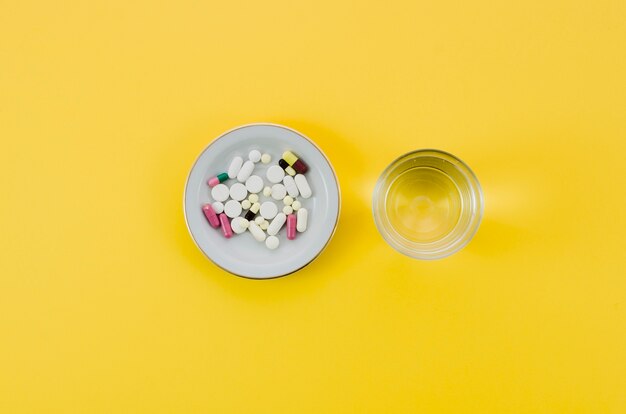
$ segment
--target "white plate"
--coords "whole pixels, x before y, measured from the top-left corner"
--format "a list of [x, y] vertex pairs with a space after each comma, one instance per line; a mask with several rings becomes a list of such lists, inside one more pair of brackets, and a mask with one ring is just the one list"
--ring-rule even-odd
[[[337, 178], [329, 161], [319, 148], [309, 139], [295, 130], [276, 124], [252, 124], [239, 127], [225, 133], [209, 144], [198, 157], [189, 174], [186, 184], [183, 205], [187, 227], [198, 248], [219, 267], [236, 275], [249, 278], [264, 279], [283, 276], [301, 269], [317, 257], [332, 238], [337, 224], [340, 208], [340, 196]], [[257, 242], [248, 231], [228, 239], [224, 238], [220, 229], [214, 229], [208, 223], [201, 209], [204, 204], [212, 201], [207, 179], [227, 170], [232, 158], [238, 155], [247, 160], [248, 152], [254, 148], [272, 155], [272, 161], [268, 164], [257, 163], [253, 173], [262, 177], [266, 183], [265, 171], [269, 166], [276, 165], [284, 151], [291, 150], [309, 166], [306, 176], [314, 194], [309, 199], [297, 198], [308, 211], [308, 229], [303, 233], [297, 233], [296, 240], [287, 240], [285, 225], [279, 234], [280, 246], [275, 250], [269, 250], [264, 243]], [[224, 183], [228, 185], [235, 183], [235, 178]], [[261, 200], [272, 199], [259, 194]]]

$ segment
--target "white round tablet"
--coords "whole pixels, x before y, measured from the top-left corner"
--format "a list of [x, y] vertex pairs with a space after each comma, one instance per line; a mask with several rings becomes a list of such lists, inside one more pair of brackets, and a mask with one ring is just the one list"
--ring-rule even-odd
[[225, 185], [223, 184], [219, 184], [212, 188], [211, 193], [212, 198], [216, 201], [222, 202], [226, 201], [229, 197], [229, 188]]
[[242, 217], [235, 217], [231, 222], [231, 227], [234, 233], [239, 234], [240, 234], [246, 231], [248, 224], [246, 219]]
[[240, 183], [234, 183], [230, 188], [229, 192], [230, 196], [233, 200], [240, 201], [244, 200], [247, 196], [247, 192], [246, 187], [244, 184]]
[[260, 161], [262, 156], [259, 150], [253, 150], [249, 152], [249, 160], [255, 163], [259, 162]]
[[260, 208], [260, 213], [262, 217], [268, 220], [270, 220], [274, 218], [278, 212], [278, 208], [274, 202], [268, 201], [262, 204]]
[[279, 240], [276, 236], [269, 236], [268, 238], [267, 236], [265, 243], [267, 248], [268, 248], [272, 250], [277, 249], [280, 243]]
[[242, 210], [241, 204], [237, 201], [233, 200], [229, 200], [224, 206], [224, 212], [228, 217], [233, 218], [237, 217], [241, 214]]
[[245, 185], [246, 189], [251, 193], [255, 194], [260, 192], [263, 189], [264, 183], [262, 178], [256, 175], [252, 175], [246, 180]]
[[281, 184], [276, 184], [272, 186], [271, 193], [271, 197], [276, 200], [280, 200], [284, 199], [287, 193], [286, 190], [285, 186]]
[[224, 204], [221, 202], [217, 201], [212, 203], [212, 207], [216, 214], [220, 214], [222, 213], [224, 209]]
[[269, 167], [266, 172], [267, 179], [272, 183], [279, 183], [282, 181], [285, 174], [284, 170], [279, 166], [278, 165], [274, 165], [270, 167]]

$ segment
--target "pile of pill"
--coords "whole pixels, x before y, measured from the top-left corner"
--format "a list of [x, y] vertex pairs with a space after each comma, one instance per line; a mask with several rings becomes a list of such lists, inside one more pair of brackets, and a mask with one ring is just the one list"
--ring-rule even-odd
[[276, 165], [269, 166], [265, 171], [265, 179], [260, 175], [253, 174], [257, 163], [269, 164], [273, 158], [270, 154], [254, 149], [248, 153], [247, 161], [238, 155], [232, 159], [226, 172], [221, 172], [207, 181], [213, 201], [203, 205], [202, 210], [212, 228], [220, 228], [224, 237], [229, 238], [247, 231], [259, 242], [264, 242], [271, 251], [279, 247], [279, 232], [286, 225], [286, 236], [289, 241], [295, 239], [297, 233], [306, 231], [308, 223], [308, 211], [299, 199], [309, 199], [313, 194], [305, 174], [308, 170], [308, 165], [291, 151], [285, 151]]

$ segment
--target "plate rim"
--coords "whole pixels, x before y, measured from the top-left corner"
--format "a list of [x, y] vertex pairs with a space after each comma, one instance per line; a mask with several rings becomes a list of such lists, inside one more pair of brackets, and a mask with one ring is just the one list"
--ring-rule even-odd
[[[193, 162], [185, 180], [183, 195], [183, 213], [186, 227], [191, 238], [198, 250], [213, 264], [224, 271], [232, 275], [246, 279], [253, 280], [270, 280], [284, 277], [292, 274], [302, 269], [311, 263], [321, 255], [326, 249], [335, 235], [339, 223], [342, 201], [340, 184], [335, 170], [326, 153], [309, 137], [296, 129], [280, 124], [268, 122], [254, 122], [237, 126], [226, 131], [211, 140], [199, 153]], [[212, 144], [226, 135], [241, 129], [256, 126], [268, 126], [280, 128], [293, 132], [306, 140], [318, 150], [326, 160], [330, 168], [334, 180], [337, 187], [337, 214], [332, 231], [326, 242], [319, 252], [308, 261], [301, 266], [289, 272], [274, 276], [266, 277], [253, 277], [236, 273], [221, 266], [212, 259], [199, 245], [191, 229], [187, 215], [186, 204], [188, 185], [191, 175], [202, 155]]]

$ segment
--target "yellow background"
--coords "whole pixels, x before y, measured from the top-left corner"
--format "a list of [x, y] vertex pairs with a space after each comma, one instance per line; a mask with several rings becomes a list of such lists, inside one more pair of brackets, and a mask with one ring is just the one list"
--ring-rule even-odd
[[[622, 1], [386, 1], [372, 7], [357, 2], [95, 1], [42, 2], [1, 0], [0, 5], [0, 249], [0, 413], [626, 413], [626, 268], [625, 261], [626, 143], [626, 4]], [[343, 206], [338, 233], [321, 257], [304, 270], [286, 278], [260, 282], [229, 276], [207, 261], [188, 236], [182, 213], [182, 192], [189, 166], [209, 140], [239, 124], [264, 121], [285, 124], [311, 136], [334, 162], [342, 188]], [[377, 235], [370, 212], [370, 197], [376, 177], [393, 158], [411, 149], [436, 147], [457, 154], [473, 168], [485, 189], [485, 221], [467, 249], [445, 260], [422, 263], [397, 254]]]

